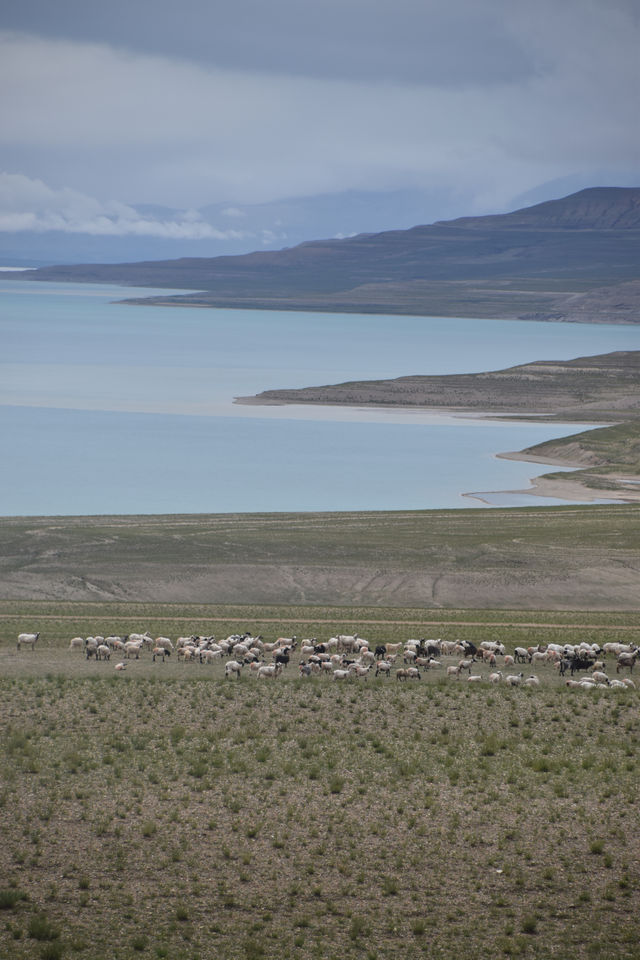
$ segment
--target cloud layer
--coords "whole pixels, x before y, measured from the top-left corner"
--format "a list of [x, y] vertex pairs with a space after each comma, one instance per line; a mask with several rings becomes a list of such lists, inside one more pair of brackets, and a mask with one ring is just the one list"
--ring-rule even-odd
[[634, 0], [587, 0], [541, 1], [534, 6], [509, 0], [426, 2], [331, 0], [315, 9], [291, 0], [238, 0], [232, 9], [186, 0], [178, 15], [174, 4], [115, 2], [102, 17], [92, 4], [9, 0], [0, 22], [15, 29], [37, 22], [41, 33], [0, 32], [0, 84], [6, 93], [0, 107], [0, 137], [7, 173], [0, 187], [0, 229], [43, 230], [54, 229], [192, 237], [216, 236], [216, 228], [191, 214], [169, 222], [139, 216], [131, 205], [147, 201], [189, 210], [213, 203], [245, 204], [348, 190], [439, 189], [468, 198], [470, 213], [505, 209], [516, 196], [550, 179], [606, 171], [612, 183], [619, 171], [640, 170], [640, 129], [636, 123], [640, 26]]
[[94, 198], [68, 188], [53, 190], [40, 180], [34, 180], [21, 175], [0, 173], [0, 232], [35, 232], [60, 231], [66, 233], [80, 233], [96, 236], [139, 236], [191, 240], [213, 239], [217, 240], [240, 239], [244, 235], [238, 230], [221, 231], [204, 221], [196, 211], [186, 211], [177, 218], [165, 219], [142, 215], [134, 207], [118, 202], [102, 203]]

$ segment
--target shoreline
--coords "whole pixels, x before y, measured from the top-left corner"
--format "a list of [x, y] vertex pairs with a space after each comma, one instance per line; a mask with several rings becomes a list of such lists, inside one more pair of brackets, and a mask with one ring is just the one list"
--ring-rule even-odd
[[[546, 477], [542, 475], [530, 477], [530, 488], [466, 492], [460, 495], [466, 498], [478, 500], [490, 506], [492, 502], [486, 498], [507, 495], [526, 495], [538, 498], [548, 498], [574, 501], [578, 503], [612, 502], [635, 503], [640, 502], [640, 482], [636, 490], [627, 488], [599, 489], [591, 487], [576, 479], [569, 473], [566, 480]], [[563, 418], [561, 412], [550, 414], [532, 414], [480, 411], [445, 406], [439, 407], [424, 407], [389, 404], [346, 404], [337, 402], [315, 400], [311, 401], [297, 401], [309, 406], [354, 407], [364, 410], [376, 409], [390, 412], [443, 414], [461, 419], [512, 422], [553, 423]], [[564, 467], [578, 471], [585, 465], [566, 459], [538, 457], [525, 451], [510, 451], [493, 454], [496, 458]], [[292, 405], [294, 401], [274, 398], [264, 399], [258, 396], [234, 397], [233, 404], [256, 406], [283, 406]], [[630, 479], [621, 474], [608, 474], [606, 480], [618, 483], [628, 483]], [[594, 421], [565, 421], [586, 424]], [[612, 424], [610, 420], [605, 424], [598, 424], [603, 426]]]
[[[463, 494], [463, 496], [480, 500], [485, 503], [490, 504], [484, 497], [513, 494], [555, 498], [583, 502], [618, 501], [628, 503], [640, 503], [640, 482], [636, 490], [624, 488], [600, 489], [588, 486], [579, 480], [573, 479], [569, 472], [566, 480], [546, 477], [541, 475], [530, 478], [531, 488], [516, 490], [484, 491]], [[559, 458], [544, 458], [518, 451], [495, 454], [496, 458], [536, 463], [580, 469], [582, 465]], [[629, 478], [621, 474], [609, 474], [605, 479], [619, 483], [630, 482]]]

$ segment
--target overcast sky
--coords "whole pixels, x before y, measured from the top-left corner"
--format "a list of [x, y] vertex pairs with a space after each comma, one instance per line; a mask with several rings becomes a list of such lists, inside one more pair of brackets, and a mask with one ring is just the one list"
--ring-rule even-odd
[[[196, 210], [213, 203], [246, 204], [350, 190], [436, 189], [462, 198], [469, 214], [508, 210], [517, 197], [551, 180], [571, 177], [582, 183], [640, 185], [640, 128], [638, 110], [640, 87], [640, 0], [368, 0], [54, 0], [4, 0], [0, 8], [0, 229], [148, 233], [198, 237], [216, 229], [200, 221]], [[131, 204], [164, 204], [187, 212], [169, 221], [139, 217]]]

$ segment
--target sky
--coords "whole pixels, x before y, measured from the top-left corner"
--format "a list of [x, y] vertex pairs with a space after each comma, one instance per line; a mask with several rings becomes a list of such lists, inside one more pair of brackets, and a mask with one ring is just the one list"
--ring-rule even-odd
[[[55, 231], [89, 235], [221, 240], [242, 237], [245, 206], [360, 191], [373, 197], [408, 191], [434, 198], [434, 216], [494, 213], [523, 205], [522, 198], [544, 199], [590, 185], [640, 185], [640, 0], [444, 0], [179, 0], [2, 0], [0, 20], [0, 232], [28, 234]], [[201, 212], [216, 204], [215, 219]]]

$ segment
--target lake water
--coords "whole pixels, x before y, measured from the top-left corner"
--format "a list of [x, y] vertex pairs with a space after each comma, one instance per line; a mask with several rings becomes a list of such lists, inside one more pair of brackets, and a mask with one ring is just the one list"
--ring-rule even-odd
[[[0, 430], [5, 468], [0, 477], [1, 515], [451, 508], [483, 505], [462, 495], [468, 491], [521, 490], [542, 467], [495, 458], [495, 454], [580, 430], [577, 426], [498, 423], [410, 411], [362, 410], [304, 406], [254, 407], [233, 404], [233, 398], [267, 389], [416, 374], [483, 371], [541, 359], [561, 359], [640, 347], [640, 327], [288, 312], [145, 307], [113, 303], [120, 298], [163, 292], [102, 285], [48, 284], [12, 281], [0, 278]], [[493, 502], [509, 505], [562, 502], [504, 493]]]

